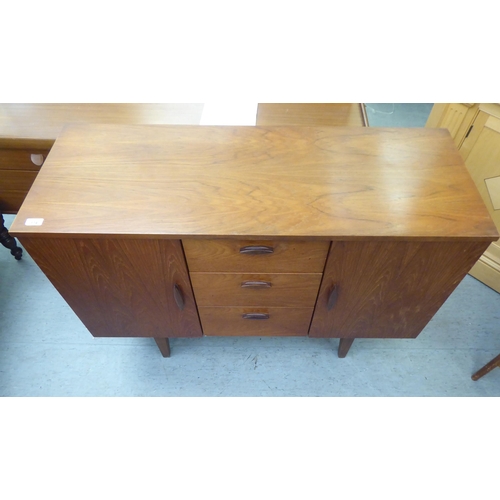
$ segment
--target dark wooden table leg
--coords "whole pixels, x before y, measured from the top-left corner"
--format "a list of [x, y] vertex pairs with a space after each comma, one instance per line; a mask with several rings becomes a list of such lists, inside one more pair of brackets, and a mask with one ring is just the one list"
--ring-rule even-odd
[[154, 339], [163, 357], [170, 357], [170, 350], [169, 339], [167, 338], [156, 338]]
[[338, 351], [338, 357], [341, 358], [345, 358], [354, 340], [354, 338], [341, 338], [340, 341]]
[[472, 380], [476, 381], [488, 373], [496, 367], [500, 367], [500, 355], [499, 355], [493, 359], [484, 366], [482, 368], [472, 375]]
[[20, 260], [22, 257], [22, 248], [18, 247], [15, 239], [9, 233], [7, 229], [4, 224], [5, 222], [2, 214], [0, 214], [0, 244], [11, 250], [11, 254], [15, 257], [16, 260]]

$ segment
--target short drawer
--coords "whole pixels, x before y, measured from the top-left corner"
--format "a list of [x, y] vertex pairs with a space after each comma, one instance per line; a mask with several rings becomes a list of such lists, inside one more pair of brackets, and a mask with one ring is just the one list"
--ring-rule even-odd
[[326, 241], [312, 242], [305, 241], [233, 240], [220, 240], [184, 239], [183, 245], [190, 272], [228, 272], [251, 273], [322, 273], [323, 271], [330, 242]]
[[312, 315], [313, 308], [287, 308], [257, 307], [198, 307], [201, 322], [204, 335], [209, 336], [307, 336]]
[[18, 211], [22, 204], [37, 175], [37, 171], [19, 170], [0, 170], [0, 211], [4, 213], [14, 213]]
[[25, 170], [38, 171], [46, 158], [50, 150], [38, 149], [31, 149], [0, 149], [0, 170]]
[[276, 274], [204, 273], [189, 273], [197, 304], [201, 306], [265, 306], [288, 307], [314, 307], [318, 293], [322, 275], [321, 273]]

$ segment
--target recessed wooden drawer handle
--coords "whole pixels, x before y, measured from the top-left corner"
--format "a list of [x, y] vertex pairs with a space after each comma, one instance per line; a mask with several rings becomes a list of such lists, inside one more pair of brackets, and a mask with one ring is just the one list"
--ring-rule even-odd
[[239, 249], [241, 254], [255, 255], [266, 254], [270, 254], [274, 252], [274, 248], [269, 246], [246, 246]]
[[335, 283], [332, 289], [328, 298], [327, 307], [328, 310], [330, 310], [334, 307], [338, 297], [338, 287]]
[[273, 285], [272, 284], [271, 282], [263, 281], [245, 281], [241, 283], [241, 287], [244, 288], [269, 288]]
[[259, 313], [246, 313], [248, 314], [243, 314], [242, 317], [243, 319], [260, 320], [265, 320], [269, 319], [269, 314]]
[[173, 289], [173, 293], [175, 301], [177, 305], [181, 311], [184, 309], [184, 298], [180, 286], [176, 284], [174, 284]]
[[42, 154], [31, 154], [31, 159], [32, 163], [38, 166], [42, 166], [43, 162], [44, 162], [44, 158]]

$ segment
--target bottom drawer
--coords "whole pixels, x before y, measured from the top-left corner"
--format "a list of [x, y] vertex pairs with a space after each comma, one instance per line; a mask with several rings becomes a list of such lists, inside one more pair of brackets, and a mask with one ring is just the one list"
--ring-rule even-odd
[[37, 171], [0, 170], [0, 211], [4, 213], [16, 213], [20, 208], [38, 173]]
[[307, 336], [312, 315], [313, 308], [234, 307], [202, 307], [198, 308], [204, 334], [208, 336]]

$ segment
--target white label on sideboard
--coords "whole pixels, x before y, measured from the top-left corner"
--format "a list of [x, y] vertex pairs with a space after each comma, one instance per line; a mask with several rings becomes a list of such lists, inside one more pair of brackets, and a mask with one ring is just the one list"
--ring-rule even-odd
[[27, 218], [25, 222], [25, 225], [28, 226], [40, 226], [43, 224], [44, 220], [43, 218]]

